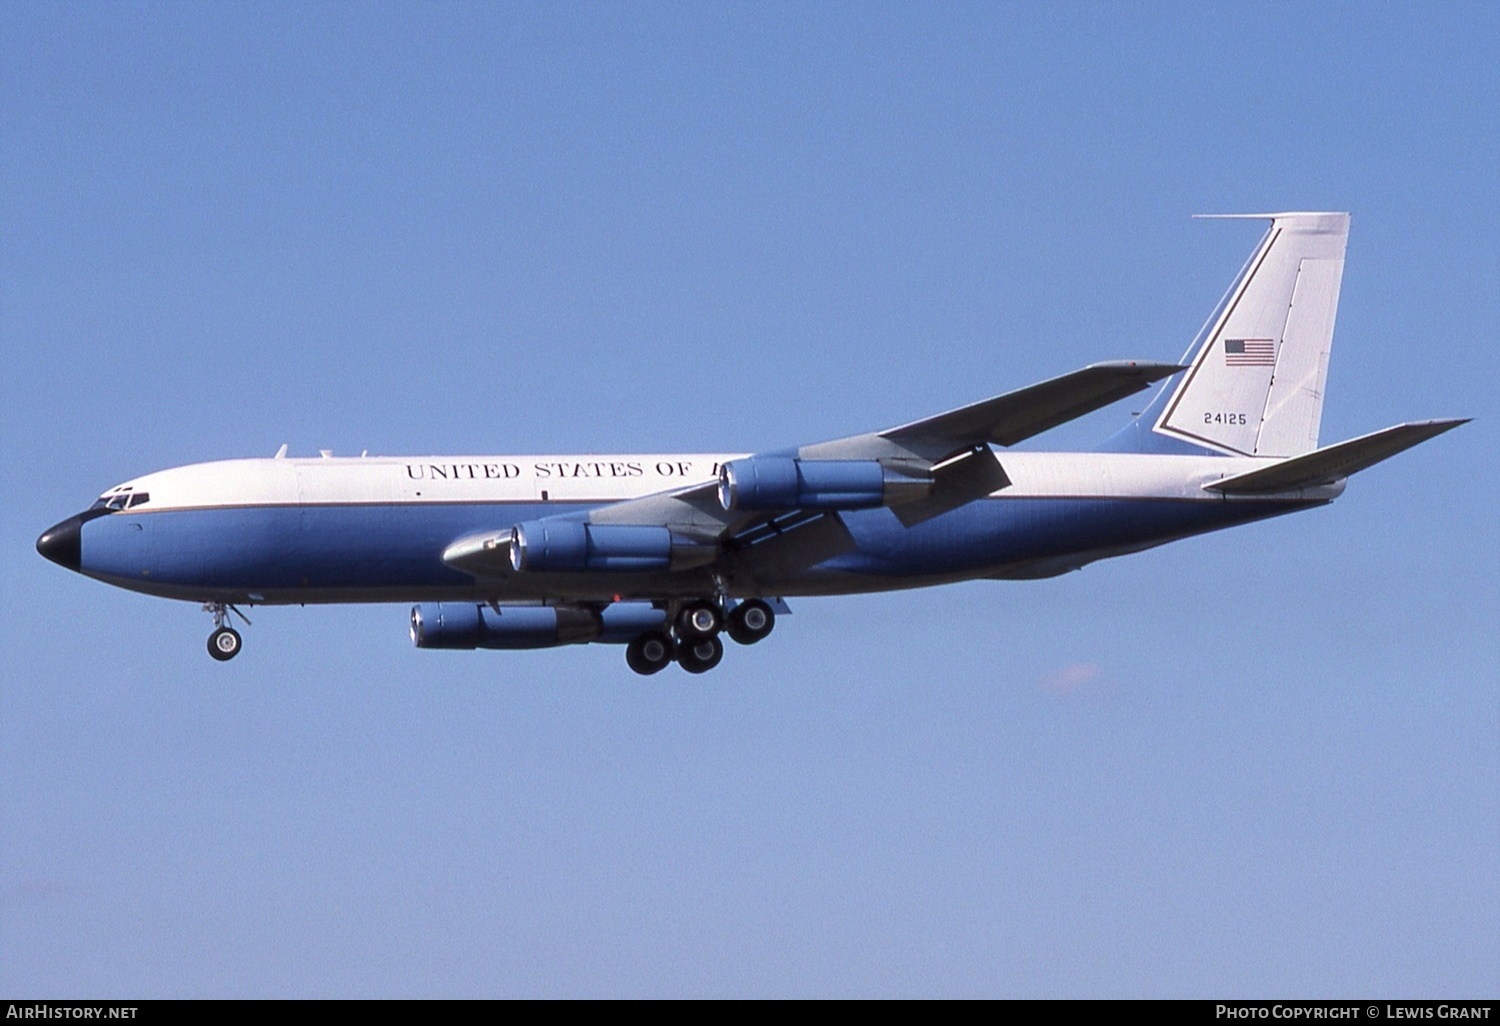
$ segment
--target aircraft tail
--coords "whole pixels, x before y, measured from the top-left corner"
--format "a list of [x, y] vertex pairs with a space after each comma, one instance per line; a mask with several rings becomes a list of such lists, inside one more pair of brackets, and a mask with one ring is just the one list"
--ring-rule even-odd
[[1182, 361], [1190, 368], [1180, 379], [1167, 383], [1137, 420], [1108, 441], [1103, 448], [1118, 451], [1188, 452], [1205, 451], [1251, 456], [1293, 457], [1317, 449], [1326, 375], [1341, 282], [1349, 223], [1348, 213], [1283, 213], [1217, 216], [1269, 218], [1271, 226]]

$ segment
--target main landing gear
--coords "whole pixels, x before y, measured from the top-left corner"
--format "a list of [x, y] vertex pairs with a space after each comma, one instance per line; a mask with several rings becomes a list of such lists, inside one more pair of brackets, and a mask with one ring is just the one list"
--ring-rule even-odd
[[664, 669], [675, 657], [676, 643], [669, 634], [658, 631], [650, 631], [639, 636], [627, 645], [626, 660], [631, 669], [640, 675], [652, 675]]
[[677, 657], [682, 668], [689, 673], [701, 674], [715, 667], [722, 660], [724, 652], [723, 642], [715, 635], [693, 641], [685, 641], [679, 647]]
[[650, 631], [638, 636], [627, 646], [626, 660], [631, 669], [642, 676], [658, 673], [675, 659], [684, 670], [693, 674], [704, 673], [718, 665], [724, 655], [724, 645], [719, 633], [727, 633], [732, 640], [743, 645], [754, 644], [769, 635], [774, 627], [775, 615], [771, 607], [761, 599], [752, 599], [739, 603], [726, 613], [722, 605], [707, 599], [685, 603], [670, 620], [670, 631]]
[[230, 613], [238, 616], [247, 626], [250, 622], [241, 611], [232, 605], [220, 602], [204, 603], [203, 610], [213, 614], [215, 629], [208, 639], [207, 647], [210, 655], [217, 661], [226, 661], [235, 657], [242, 650], [242, 639], [240, 634], [228, 624]]

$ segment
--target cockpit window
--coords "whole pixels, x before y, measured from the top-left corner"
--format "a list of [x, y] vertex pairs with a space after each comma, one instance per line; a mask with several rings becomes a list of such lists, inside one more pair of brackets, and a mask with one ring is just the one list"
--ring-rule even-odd
[[129, 488], [105, 494], [98, 499], [89, 509], [98, 510], [116, 511], [135, 507], [148, 502], [150, 498], [149, 493], [143, 492], [135, 493]]

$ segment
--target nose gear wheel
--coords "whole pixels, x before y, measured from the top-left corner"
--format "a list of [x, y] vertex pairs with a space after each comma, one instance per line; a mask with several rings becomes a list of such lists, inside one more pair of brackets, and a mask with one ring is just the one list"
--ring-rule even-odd
[[238, 654], [242, 647], [242, 637], [234, 628], [222, 627], [213, 632], [208, 641], [208, 651], [213, 658], [219, 661], [226, 661]]
[[235, 605], [222, 602], [208, 602], [203, 605], [203, 610], [212, 613], [215, 629], [208, 639], [207, 648], [211, 657], [218, 661], [227, 661], [237, 656], [243, 647], [242, 637], [236, 630], [228, 625], [231, 614], [240, 618], [247, 626], [251, 622]]

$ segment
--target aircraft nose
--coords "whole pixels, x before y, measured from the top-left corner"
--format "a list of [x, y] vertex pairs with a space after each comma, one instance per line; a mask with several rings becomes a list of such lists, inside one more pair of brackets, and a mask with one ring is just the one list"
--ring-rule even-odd
[[39, 537], [36, 543], [37, 551], [46, 558], [70, 570], [78, 571], [81, 563], [81, 532], [82, 518], [76, 515], [51, 527]]

